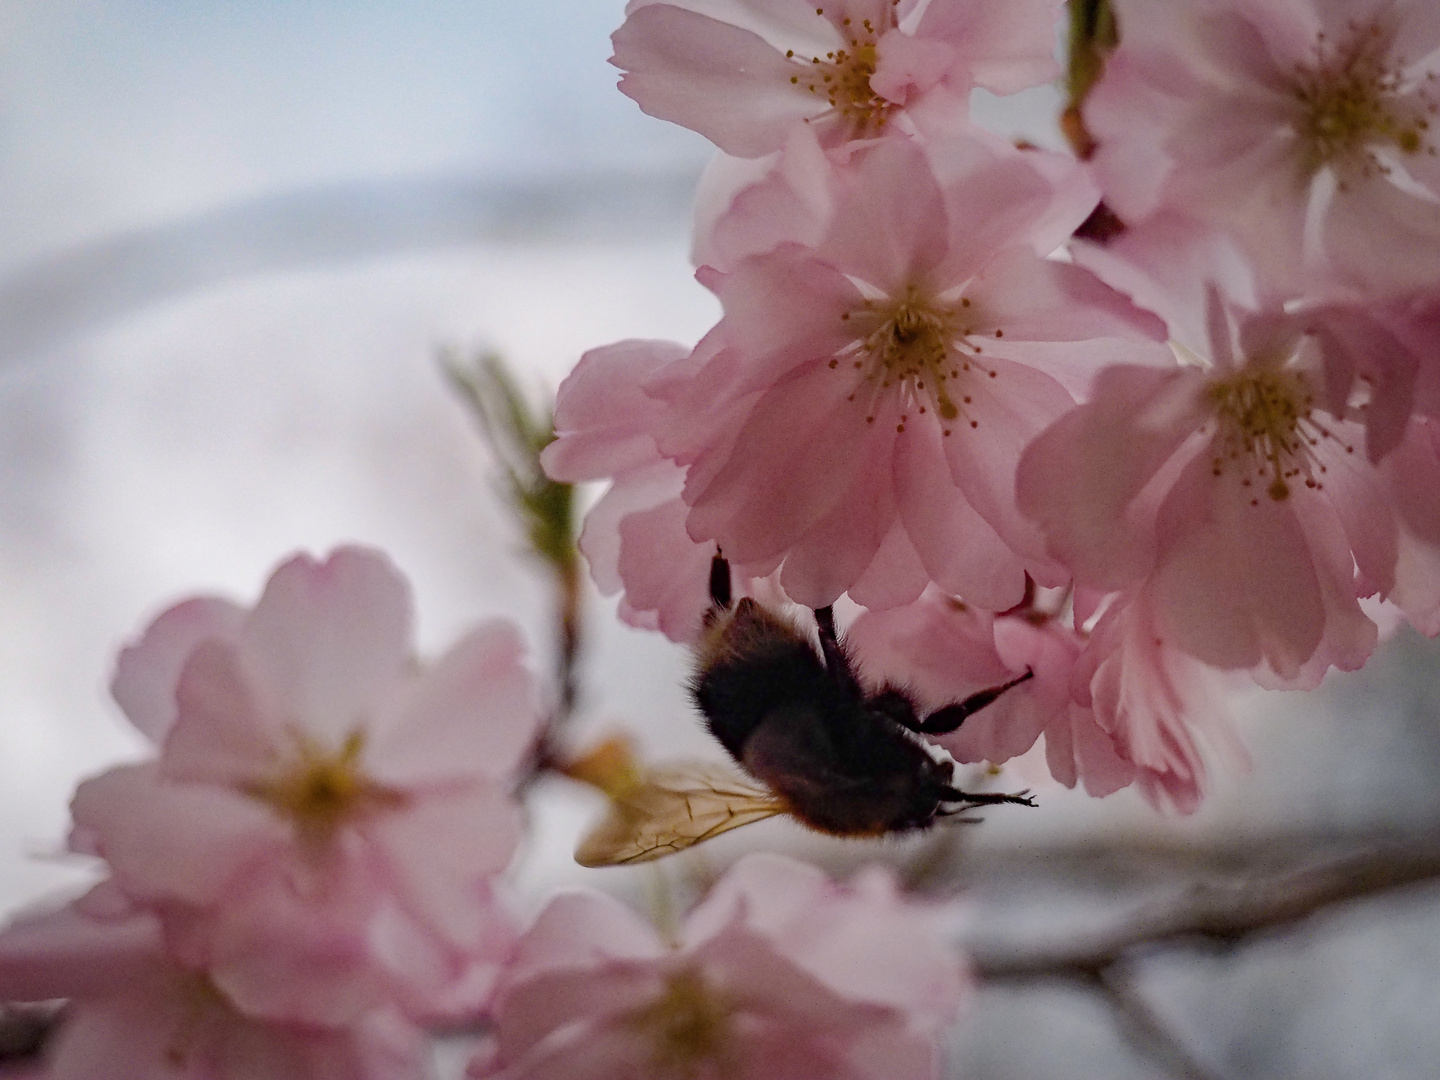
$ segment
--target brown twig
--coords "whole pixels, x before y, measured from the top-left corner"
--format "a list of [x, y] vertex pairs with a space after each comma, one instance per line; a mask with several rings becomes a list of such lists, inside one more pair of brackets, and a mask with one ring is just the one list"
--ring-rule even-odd
[[1407, 843], [1387, 843], [1297, 870], [1236, 884], [1194, 886], [1178, 899], [1150, 906], [1108, 930], [1080, 939], [1030, 950], [989, 951], [972, 947], [973, 969], [980, 979], [994, 982], [1050, 979], [1069, 980], [1098, 991], [1111, 1007], [1124, 1034], [1134, 1047], [1181, 1080], [1213, 1080], [1213, 1076], [1166, 1025], [1134, 985], [1133, 963], [1160, 950], [1205, 943], [1233, 947], [1249, 939], [1293, 925], [1338, 906], [1416, 884], [1440, 881], [1440, 836]]
[[972, 951], [976, 974], [990, 981], [1067, 978], [1092, 979], [1115, 964], [1158, 949], [1207, 942], [1229, 945], [1295, 923], [1332, 907], [1417, 883], [1440, 880], [1440, 837], [1409, 844], [1395, 844], [1338, 858], [1324, 864], [1240, 884], [1194, 886], [1178, 900], [1148, 907], [1115, 927], [1079, 940], [1034, 950]]

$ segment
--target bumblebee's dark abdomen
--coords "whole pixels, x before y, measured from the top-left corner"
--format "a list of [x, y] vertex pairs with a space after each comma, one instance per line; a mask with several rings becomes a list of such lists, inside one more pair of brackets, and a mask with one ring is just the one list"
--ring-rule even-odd
[[795, 642], [781, 646], [763, 657], [750, 656], [739, 662], [719, 662], [698, 673], [692, 681], [691, 688], [694, 699], [710, 731], [737, 761], [742, 762], [744, 746], [763, 719], [777, 708], [796, 703], [815, 702], [833, 695], [833, 689], [822, 665], [807, 642]]
[[[843, 836], [865, 836], [921, 828], [933, 823], [937, 807], [944, 794], [949, 771], [903, 735], [884, 726], [883, 719], [857, 710], [849, 715], [826, 714], [808, 705], [792, 705], [772, 711], [754, 728], [744, 746], [740, 764], [786, 800], [788, 811], [802, 822], [819, 830]], [[835, 739], [835, 720], [854, 739]]]

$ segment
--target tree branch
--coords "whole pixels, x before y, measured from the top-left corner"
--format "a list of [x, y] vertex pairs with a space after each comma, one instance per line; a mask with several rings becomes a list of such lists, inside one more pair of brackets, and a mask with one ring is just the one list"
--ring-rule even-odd
[[1195, 886], [1177, 900], [1150, 906], [1117, 926], [1082, 939], [1036, 950], [986, 950], [982, 945], [971, 946], [974, 969], [980, 978], [991, 981], [1055, 978], [1093, 979], [1117, 963], [1142, 953], [1204, 941], [1231, 945], [1263, 932], [1289, 925], [1332, 907], [1418, 883], [1440, 880], [1440, 838], [1430, 837], [1421, 842], [1394, 844], [1337, 858], [1325, 864], [1239, 884]]

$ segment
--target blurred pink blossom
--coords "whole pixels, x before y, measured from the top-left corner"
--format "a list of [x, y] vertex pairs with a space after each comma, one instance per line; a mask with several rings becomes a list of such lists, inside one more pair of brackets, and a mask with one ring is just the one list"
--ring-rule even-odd
[[419, 1013], [473, 1007], [513, 940], [510, 921], [492, 894], [491, 879], [509, 863], [520, 834], [519, 813], [507, 790], [513, 772], [535, 735], [539, 713], [533, 676], [521, 665], [522, 644], [514, 627], [495, 621], [468, 634], [431, 668], [420, 668], [411, 652], [410, 597], [406, 583], [381, 554], [360, 548], [340, 548], [322, 563], [301, 555], [279, 567], [251, 611], [215, 600], [189, 601], [167, 611], [119, 659], [113, 692], [134, 724], [161, 745], [157, 760], [114, 769], [81, 785], [75, 797], [73, 847], [104, 857], [125, 894], [161, 918], [169, 948], [250, 1014], [339, 1024], [383, 1001], [398, 1000]]
[[1223, 230], [1249, 253], [1267, 287], [1290, 292], [1305, 282], [1328, 279], [1379, 293], [1404, 292], [1440, 282], [1440, 167], [1435, 132], [1440, 100], [1440, 17], [1432, 0], [1217, 0], [1188, 4], [1135, 0], [1114, 0], [1123, 39], [1085, 105], [1085, 120], [1100, 147], [1093, 160], [1108, 203], [1128, 224], [1139, 225], [1164, 212], [1186, 215]]
[[872, 682], [901, 684], [931, 710], [1031, 670], [1033, 677], [968, 719], [953, 733], [933, 738], [960, 762], [1001, 764], [1027, 752], [1043, 736], [1046, 762], [1055, 781], [1073, 789], [1079, 782], [1091, 796], [1104, 796], [1133, 784], [1155, 805], [1188, 813], [1197, 808], [1205, 788], [1205, 763], [1195, 736], [1199, 734], [1231, 764], [1243, 768], [1246, 756], [1227, 722], [1220, 675], [1155, 637], [1150, 609], [1128, 597], [1110, 596], [1093, 632], [1079, 632], [1038, 606], [999, 617], [973, 608], [931, 589], [916, 604], [861, 615], [846, 638]]
[[675, 1080], [698, 1078], [738, 1080], [928, 1080], [936, 1075], [936, 1037], [954, 1018], [964, 986], [960, 961], [941, 936], [935, 912], [900, 898], [889, 875], [875, 870], [846, 887], [834, 886], [819, 870], [776, 855], [753, 855], [734, 866], [687, 919], [672, 945], [615, 900], [599, 894], [565, 894], [553, 899], [523, 940], [497, 997], [494, 1035], [469, 1067], [472, 1080]]
[[728, 154], [753, 158], [778, 150], [795, 126], [811, 125], [825, 146], [883, 135], [919, 106], [946, 117], [967, 112], [969, 92], [977, 85], [1004, 94], [1048, 82], [1060, 73], [1053, 54], [1060, 0], [839, 0], [818, 6], [813, 0], [630, 0], [625, 24], [612, 36], [615, 52], [611, 62], [624, 71], [619, 87], [647, 113], [699, 131]]
[[107, 882], [75, 906], [20, 918], [0, 933], [0, 1001], [69, 1000], [60, 1029], [48, 1045], [43, 1075], [49, 1080], [420, 1080], [424, 1075], [424, 1037], [392, 1010], [370, 1011], [342, 1029], [266, 1020], [244, 1015], [205, 974], [184, 968], [165, 954], [159, 922], [150, 914], [123, 910], [97, 917], [90, 909], [110, 886]]

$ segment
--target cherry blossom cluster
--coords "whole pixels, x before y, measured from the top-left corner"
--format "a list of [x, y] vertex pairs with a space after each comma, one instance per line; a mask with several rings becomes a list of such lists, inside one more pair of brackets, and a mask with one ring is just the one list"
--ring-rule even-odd
[[865, 610], [850, 628], [849, 643], [873, 680], [902, 683], [940, 704], [1030, 670], [1036, 676], [941, 742], [961, 761], [1004, 762], [1038, 743], [1056, 780], [1100, 796], [1132, 784], [1158, 805], [1192, 811], [1205, 792], [1207, 751], [1244, 763], [1223, 709], [1225, 687], [1248, 677], [1267, 687], [1311, 688], [1329, 668], [1356, 669], [1401, 617], [1428, 634], [1440, 631], [1440, 178], [1434, 125], [1440, 105], [1440, 17], [1434, 4], [1401, 0], [1114, 0], [1120, 42], [1082, 108], [1086, 159], [1006, 143], [967, 118], [972, 89], [1008, 92], [1050, 81], [1060, 4], [1039, 0], [633, 0], [614, 42], [622, 89], [649, 114], [696, 129], [723, 151], [700, 184], [693, 249], [698, 281], [718, 297], [724, 314], [697, 346], [631, 340], [588, 352], [561, 389], [547, 468], [555, 478], [612, 482], [587, 519], [581, 546], [627, 622], [692, 641], [707, 602], [706, 567], [719, 550], [754, 594], [817, 608], [846, 598]]
[[523, 934], [499, 881], [521, 841], [522, 816], [511, 789], [541, 727], [540, 695], [515, 627], [499, 620], [476, 627], [429, 667], [411, 653], [409, 587], [382, 554], [351, 546], [320, 562], [301, 555], [278, 567], [253, 609], [215, 598], [192, 598], [165, 611], [120, 656], [111, 691], [129, 720], [154, 746], [153, 757], [82, 782], [74, 798], [71, 849], [96, 858], [107, 876], [70, 906], [23, 916], [0, 933], [0, 1001], [68, 1000], [64, 1023], [47, 1051], [49, 1080], [417, 1080], [427, 1075], [428, 1030], [438, 1025], [491, 1031], [471, 1066], [473, 1077], [732, 1076], [929, 1080], [935, 1072], [937, 1034], [956, 1016], [964, 972], [933, 910], [906, 901], [880, 871], [838, 887], [813, 868], [777, 856], [746, 859], [721, 880], [671, 943], [613, 899], [580, 893], [557, 897]]

